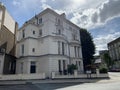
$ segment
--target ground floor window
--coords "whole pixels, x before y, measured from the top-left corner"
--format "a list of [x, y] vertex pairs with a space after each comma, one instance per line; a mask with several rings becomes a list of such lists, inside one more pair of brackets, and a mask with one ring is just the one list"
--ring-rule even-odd
[[66, 75], [67, 73], [67, 67], [66, 69], [67, 65], [66, 67], [66, 61], [64, 60], [58, 60], [58, 64], [59, 72], [60, 76], [62, 74]]
[[79, 72], [81, 68], [80, 69], [81, 65], [81, 62], [80, 61], [76, 61], [76, 65]]
[[31, 61], [30, 69], [30, 73], [36, 73], [36, 62], [35, 61]]
[[21, 62], [21, 74], [23, 74], [23, 62]]

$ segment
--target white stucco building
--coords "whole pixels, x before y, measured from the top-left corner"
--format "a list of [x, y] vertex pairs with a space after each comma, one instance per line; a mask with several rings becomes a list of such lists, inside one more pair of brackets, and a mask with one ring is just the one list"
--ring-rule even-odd
[[39, 73], [43, 73], [43, 72], [48, 76], [50, 77], [51, 76], [51, 72], [56, 72], [64, 74], [64, 71], [66, 71], [69, 64], [73, 64], [77, 65], [78, 69], [79, 72], [83, 72], [83, 65], [81, 49], [80, 36], [80, 31], [79, 33], [80, 28], [68, 20], [66, 18], [64, 13], [60, 15], [50, 9], [46, 9], [25, 23], [17, 32], [17, 51], [16, 55], [18, 59], [17, 60], [16, 69], [16, 73], [19, 74], [24, 73], [22, 74]]

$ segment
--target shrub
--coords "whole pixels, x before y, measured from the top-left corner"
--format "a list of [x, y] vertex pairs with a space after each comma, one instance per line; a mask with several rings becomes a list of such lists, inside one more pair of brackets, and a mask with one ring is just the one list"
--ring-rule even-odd
[[77, 66], [73, 64], [69, 65], [68, 66], [68, 73], [73, 74], [74, 73], [74, 69], [75, 71], [77, 68]]
[[101, 68], [100, 71], [100, 73], [107, 73], [108, 72], [107, 68]]

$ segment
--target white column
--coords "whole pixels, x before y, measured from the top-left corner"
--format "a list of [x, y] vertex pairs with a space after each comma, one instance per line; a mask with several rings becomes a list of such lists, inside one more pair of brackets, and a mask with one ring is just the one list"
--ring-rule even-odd
[[24, 61], [24, 69], [23, 67], [24, 73], [29, 74], [30, 74], [30, 61], [26, 61], [25, 63]]
[[61, 71], [63, 71], [63, 60], [61, 60]]

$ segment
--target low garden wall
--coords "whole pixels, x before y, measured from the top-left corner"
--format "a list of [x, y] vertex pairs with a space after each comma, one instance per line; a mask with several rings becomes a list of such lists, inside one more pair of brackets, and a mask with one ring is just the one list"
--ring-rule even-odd
[[41, 73], [39, 74], [22, 74], [8, 75], [0, 75], [0, 80], [20, 80], [33, 79], [45, 79], [45, 73]]
[[79, 74], [76, 72], [75, 71], [73, 75], [67, 74], [69, 75], [60, 75], [55, 73], [57, 72], [52, 72], [52, 79], [56, 79], [69, 78], [109, 78], [109, 77], [108, 73], [100, 74], [101, 73], [91, 74]]

